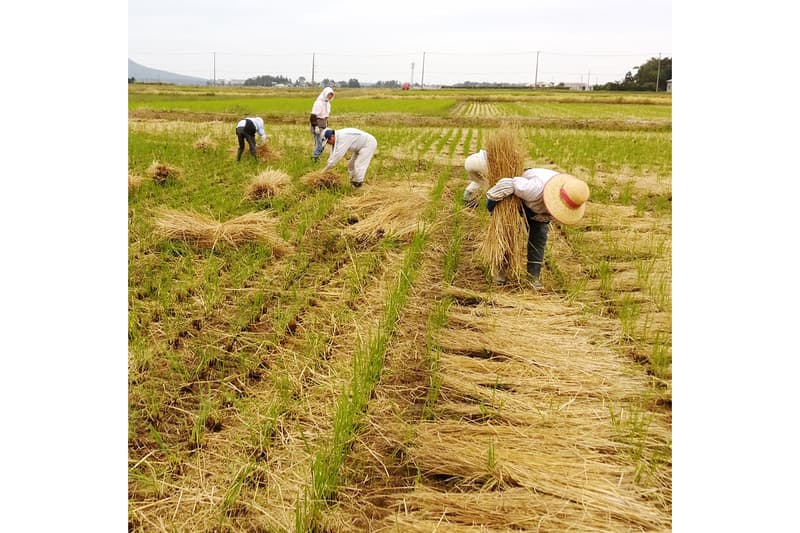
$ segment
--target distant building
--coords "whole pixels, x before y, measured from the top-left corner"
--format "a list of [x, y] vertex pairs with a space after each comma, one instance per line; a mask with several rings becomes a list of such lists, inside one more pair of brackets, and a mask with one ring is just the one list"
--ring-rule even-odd
[[585, 83], [563, 83], [563, 87], [570, 89], [568, 90], [585, 91], [591, 91], [592, 87]]
[[666, 83], [666, 92], [672, 93], [672, 79], [668, 79]]

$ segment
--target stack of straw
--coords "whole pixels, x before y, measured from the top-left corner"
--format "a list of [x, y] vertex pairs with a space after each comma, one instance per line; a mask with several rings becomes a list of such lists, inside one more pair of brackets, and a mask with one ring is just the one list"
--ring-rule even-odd
[[148, 168], [147, 173], [152, 177], [153, 181], [160, 184], [165, 182], [169, 177], [179, 177], [181, 173], [179, 168], [154, 160]]
[[329, 171], [313, 171], [301, 177], [300, 179], [303, 184], [311, 189], [334, 188], [343, 182], [342, 177], [333, 171], [327, 170]]
[[[512, 194], [497, 203], [489, 220], [486, 234], [480, 248], [481, 253], [489, 267], [492, 277], [500, 271], [504, 264], [508, 266], [508, 279], [521, 279], [526, 272], [528, 223], [522, 214], [522, 202], [520, 198]], [[487, 161], [487, 179], [489, 187], [494, 186], [500, 178], [520, 176], [523, 170], [525, 153], [520, 142], [521, 132], [509, 129], [496, 131], [487, 141], [486, 149]]]
[[279, 237], [277, 229], [277, 221], [266, 212], [249, 213], [223, 223], [218, 222], [204, 215], [193, 212], [185, 212], [167, 209], [160, 209], [155, 223], [156, 233], [162, 238], [185, 241], [203, 248], [213, 248], [220, 242], [229, 244], [234, 247], [247, 242], [259, 242], [269, 245], [277, 257], [291, 251], [291, 246]]
[[211, 150], [217, 148], [217, 143], [209, 136], [205, 136], [196, 140], [194, 144], [194, 148], [201, 151]]
[[286, 173], [279, 170], [267, 169], [253, 178], [246, 192], [246, 196], [251, 200], [258, 200], [276, 197], [280, 192], [284, 188], [290, 183], [290, 177]]

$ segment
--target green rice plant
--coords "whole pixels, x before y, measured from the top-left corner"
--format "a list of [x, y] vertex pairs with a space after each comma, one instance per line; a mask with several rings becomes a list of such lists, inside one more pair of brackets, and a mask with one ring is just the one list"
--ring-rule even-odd
[[650, 287], [649, 291], [658, 309], [662, 311], [670, 311], [672, 299], [670, 273], [662, 273]]
[[650, 362], [653, 374], [660, 379], [669, 379], [671, 376], [671, 356], [669, 347], [662, 339], [660, 333], [656, 333], [651, 345], [652, 349], [650, 358]]
[[624, 205], [630, 205], [632, 201], [634, 186], [633, 182], [627, 181], [622, 186], [619, 193], [618, 200], [619, 204]]
[[216, 408], [214, 400], [210, 397], [206, 397], [201, 400], [197, 413], [194, 417], [193, 424], [189, 438], [189, 444], [191, 449], [195, 449], [202, 446], [205, 434], [208, 428], [216, 426], [219, 420], [219, 416], [216, 412]]
[[653, 419], [653, 414], [637, 405], [629, 405], [627, 411], [622, 407], [617, 413], [612, 406], [608, 407], [612, 425], [615, 430], [619, 440], [626, 445], [625, 450], [631, 457], [636, 465], [635, 482], [641, 482], [643, 473], [648, 461], [647, 454], [648, 454], [647, 445], [649, 429]]
[[600, 283], [600, 292], [607, 298], [612, 294], [612, 280], [613, 266], [605, 259], [601, 259], [597, 265], [597, 273]]
[[221, 503], [219, 522], [220, 526], [224, 523], [226, 518], [230, 516], [233, 512], [235, 504], [239, 496], [244, 482], [256, 469], [257, 465], [252, 462], [247, 462], [240, 467], [237, 472], [231, 485], [226, 492]]
[[642, 290], [647, 290], [649, 286], [650, 277], [654, 269], [656, 260], [654, 256], [653, 258], [643, 259], [637, 259], [635, 262], [637, 273], [637, 283]]
[[631, 293], [627, 292], [623, 294], [617, 313], [621, 322], [622, 330], [623, 334], [631, 338], [635, 338], [637, 320], [641, 313], [640, 306]]

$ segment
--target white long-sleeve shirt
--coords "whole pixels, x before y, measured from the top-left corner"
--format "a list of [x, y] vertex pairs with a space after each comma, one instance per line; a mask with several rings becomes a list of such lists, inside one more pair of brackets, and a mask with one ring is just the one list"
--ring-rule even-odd
[[330, 102], [327, 97], [327, 96], [335, 91], [330, 87], [325, 87], [315, 101], [312, 107], [311, 114], [313, 114], [320, 118], [326, 119], [329, 118], [331, 109]]
[[266, 138], [264, 127], [264, 120], [260, 117], [247, 117], [241, 120], [237, 124], [237, 128], [246, 126], [246, 120], [251, 120], [254, 124], [256, 128], [257, 132], [261, 137], [262, 139]]
[[327, 164], [326, 170], [330, 168], [343, 158], [347, 151], [356, 152], [370, 145], [375, 145], [377, 142], [373, 135], [356, 128], [343, 128], [335, 130], [335, 143]]
[[560, 172], [549, 169], [539, 168], [531, 168], [523, 171], [522, 176], [512, 178], [514, 194], [521, 198], [527, 207], [537, 215], [537, 218], [549, 220], [550, 216], [543, 199], [545, 185]]

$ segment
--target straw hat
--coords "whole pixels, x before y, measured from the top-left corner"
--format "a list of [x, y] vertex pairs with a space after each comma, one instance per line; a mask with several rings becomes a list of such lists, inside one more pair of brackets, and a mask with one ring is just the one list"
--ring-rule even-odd
[[561, 173], [556, 175], [548, 181], [544, 188], [543, 199], [548, 212], [558, 221], [569, 226], [576, 223], [583, 217], [590, 191], [588, 185], [583, 181], [569, 174]]

